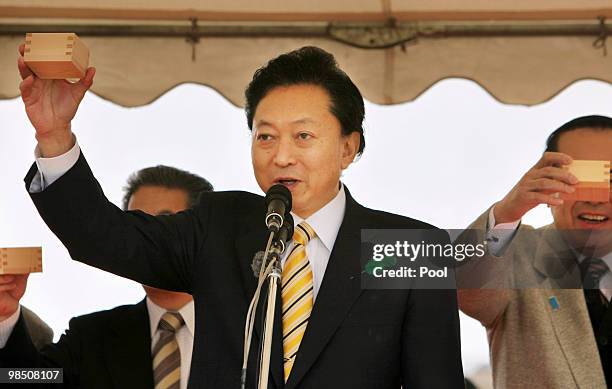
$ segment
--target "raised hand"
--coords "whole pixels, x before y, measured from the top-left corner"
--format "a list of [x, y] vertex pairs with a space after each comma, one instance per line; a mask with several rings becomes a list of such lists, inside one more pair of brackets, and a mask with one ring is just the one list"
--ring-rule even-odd
[[525, 213], [540, 204], [545, 204], [556, 206], [563, 204], [563, 200], [557, 197], [554, 193], [572, 193], [576, 190], [571, 186], [578, 183], [578, 179], [560, 166], [569, 164], [573, 161], [569, 155], [557, 152], [546, 152], [542, 157], [521, 179], [507, 195], [499, 202], [495, 206], [494, 214], [496, 223], [503, 223], [512, 222], [521, 219]]
[[88, 89], [92, 86], [96, 68], [88, 68], [84, 78], [74, 84], [64, 80], [42, 80], [33, 73], [24, 62], [23, 54], [25, 45], [21, 44], [19, 48], [18, 68], [22, 79], [20, 86], [21, 95], [28, 117], [36, 131], [36, 137], [43, 157], [54, 157], [65, 153], [74, 145], [74, 141], [70, 126], [71, 121], [74, 117], [79, 105]]

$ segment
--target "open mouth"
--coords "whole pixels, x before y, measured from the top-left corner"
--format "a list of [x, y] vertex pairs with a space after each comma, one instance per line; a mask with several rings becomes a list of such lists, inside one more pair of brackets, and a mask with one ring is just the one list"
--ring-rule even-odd
[[578, 219], [587, 223], [592, 224], [599, 224], [607, 222], [609, 219], [607, 216], [598, 214], [583, 213], [579, 215], [578, 214]]
[[290, 178], [281, 178], [281, 179], [274, 180], [276, 184], [280, 184], [285, 186], [290, 189], [291, 188], [298, 184], [300, 181], [296, 179]]

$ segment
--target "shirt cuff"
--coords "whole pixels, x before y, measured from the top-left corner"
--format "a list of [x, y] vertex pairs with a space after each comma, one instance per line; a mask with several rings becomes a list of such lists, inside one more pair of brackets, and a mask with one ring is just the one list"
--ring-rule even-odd
[[495, 205], [489, 211], [487, 228], [486, 239], [489, 253], [495, 256], [499, 256], [503, 255], [503, 252], [511, 241], [520, 224], [521, 220], [505, 223], [496, 224], [494, 214]]
[[0, 323], [0, 349], [4, 348], [13, 330], [19, 319], [21, 311], [21, 307], [19, 305], [16, 312], [8, 318]]
[[29, 193], [40, 193], [62, 176], [75, 165], [80, 155], [80, 148], [76, 140], [74, 146], [67, 152], [59, 156], [51, 158], [45, 158], [41, 157], [40, 149], [37, 145], [34, 152], [38, 170], [33, 179], [29, 189]]

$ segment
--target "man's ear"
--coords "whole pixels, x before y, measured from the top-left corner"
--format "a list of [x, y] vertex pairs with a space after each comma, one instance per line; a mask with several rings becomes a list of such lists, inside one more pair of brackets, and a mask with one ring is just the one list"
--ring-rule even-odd
[[343, 135], [342, 153], [342, 169], [346, 169], [354, 160], [356, 156], [360, 146], [361, 137], [359, 131], [355, 131], [348, 135], [344, 136]]

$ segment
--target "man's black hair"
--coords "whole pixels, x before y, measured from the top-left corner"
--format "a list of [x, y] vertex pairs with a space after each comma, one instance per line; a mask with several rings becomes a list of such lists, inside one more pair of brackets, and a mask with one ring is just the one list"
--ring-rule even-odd
[[576, 118], [564, 124], [552, 133], [551, 133], [546, 142], [546, 151], [558, 151], [558, 143], [562, 134], [575, 130], [580, 129], [605, 130], [612, 130], [612, 118], [606, 116], [596, 115], [589, 115]]
[[172, 189], [177, 189], [185, 191], [188, 196], [188, 207], [190, 208], [195, 205], [201, 193], [212, 191], [213, 187], [209, 181], [195, 174], [177, 168], [161, 165], [145, 168], [134, 173], [130, 176], [124, 189], [124, 195], [122, 203], [123, 209], [127, 210], [128, 204], [131, 197], [137, 190], [144, 186], [157, 186]]
[[281, 55], [273, 59], [255, 72], [252, 80], [245, 91], [246, 103], [245, 109], [249, 128], [253, 130], [253, 120], [258, 104], [273, 88], [297, 85], [314, 85], [323, 88], [329, 96], [331, 101], [330, 111], [340, 123], [343, 135], [348, 135], [354, 132], [360, 132], [360, 145], [358, 151], [358, 155], [362, 153], [365, 147], [363, 123], [365, 113], [363, 97], [358, 89], [345, 72], [339, 68], [333, 55], [317, 47], [307, 46]]

